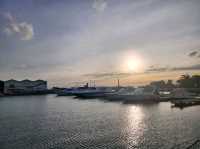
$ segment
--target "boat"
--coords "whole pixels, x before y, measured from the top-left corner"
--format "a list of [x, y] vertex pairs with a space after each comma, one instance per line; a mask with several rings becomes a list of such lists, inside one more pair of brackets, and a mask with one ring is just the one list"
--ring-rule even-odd
[[62, 90], [60, 90], [56, 92], [57, 96], [72, 96], [74, 91], [74, 89], [70, 89], [66, 88]]
[[155, 90], [149, 91], [148, 91], [144, 88], [136, 88], [135, 90], [131, 92], [129, 90], [128, 92], [124, 90], [125, 91], [121, 91], [121, 90], [117, 92], [113, 93], [107, 94], [105, 98], [108, 100], [115, 101], [122, 101], [124, 103], [145, 103], [143, 102], [148, 103], [146, 102], [150, 103], [155, 102], [159, 102], [160, 97], [159, 96], [156, 92]]
[[90, 90], [94, 90], [97, 88], [93, 87], [89, 87], [88, 84], [88, 83], [82, 87], [77, 87], [69, 88], [65, 88], [61, 90], [57, 91], [57, 96], [73, 96], [80, 93]]
[[105, 89], [99, 88], [91, 88], [80, 92], [78, 92], [74, 95], [78, 98], [88, 99], [97, 98], [103, 98], [108, 94], [113, 92], [115, 91], [107, 89], [103, 88]]

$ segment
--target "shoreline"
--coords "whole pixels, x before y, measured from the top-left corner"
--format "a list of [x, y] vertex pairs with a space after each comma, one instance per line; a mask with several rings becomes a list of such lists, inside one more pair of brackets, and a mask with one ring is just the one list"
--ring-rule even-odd
[[[155, 102], [150, 101], [148, 102], [145, 100], [138, 101], [134, 102], [130, 102], [126, 103], [123, 99], [119, 100], [117, 100], [118, 102], [120, 101], [125, 104], [135, 104], [139, 103], [141, 104], [152, 103], [169, 102], [172, 104], [171, 107], [172, 108], [178, 108], [182, 109], [188, 107], [196, 106], [200, 105], [200, 98], [194, 98], [196, 97], [189, 99], [181, 99], [165, 98], [161, 98]], [[51, 90], [49, 90], [47, 91], [38, 92], [26, 93], [9, 94], [0, 94], [0, 98], [6, 97], [10, 97], [25, 96], [32, 96], [47, 95], [52, 94], [56, 95], [56, 93]], [[99, 100], [105, 101], [116, 102], [115, 100], [108, 100], [103, 98], [99, 98]], [[73, 98], [83, 100], [82, 98], [78, 97], [75, 96], [74, 98], [72, 95]], [[94, 98], [88, 98], [88, 100], [92, 100]]]

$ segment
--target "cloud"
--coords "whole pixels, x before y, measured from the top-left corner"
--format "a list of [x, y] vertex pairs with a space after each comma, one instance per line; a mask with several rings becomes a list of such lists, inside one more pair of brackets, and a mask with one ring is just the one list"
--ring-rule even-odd
[[189, 55], [191, 57], [193, 57], [197, 55], [199, 53], [196, 51], [192, 51], [194, 52], [190, 52]]
[[132, 73], [127, 73], [113, 72], [107, 72], [105, 73], [98, 73], [84, 74], [83, 76], [87, 77], [98, 78], [106, 78], [121, 77], [127, 77], [133, 75]]
[[171, 67], [173, 68], [165, 67], [156, 67], [158, 68], [154, 67], [153, 68], [151, 67], [145, 71], [146, 73], [153, 72], [159, 72], [174, 71], [188, 71], [195, 70], [193, 71], [198, 70], [200, 70], [200, 64], [196, 64], [196, 65], [187, 66], [183, 67]]
[[200, 58], [200, 49], [196, 50], [194, 50], [189, 53], [188, 56], [192, 58]]
[[14, 22], [15, 20], [13, 16], [9, 13], [3, 13], [3, 15], [5, 18], [6, 19], [10, 22]]
[[169, 70], [169, 68], [167, 67], [159, 67], [151, 66], [150, 68], [145, 71], [148, 72], [163, 72]]
[[99, 12], [103, 12], [106, 8], [107, 6], [107, 2], [104, 0], [94, 0], [92, 7], [93, 8], [97, 11]]
[[36, 68], [36, 66], [28, 64], [18, 64], [20, 65], [16, 65], [12, 68], [16, 69], [23, 70], [28, 70]]
[[98, 73], [98, 72], [96, 73], [84, 74], [83, 77], [87, 77], [95, 79], [107, 79], [116, 77], [117, 78], [130, 77], [128, 76], [139, 75], [153, 73], [160, 73], [167, 72], [184, 71], [193, 71], [200, 70], [200, 64], [196, 64], [196, 65], [187, 66], [179, 67], [160, 67], [150, 66], [146, 71], [139, 73], [130, 73], [114, 72], [110, 72]]
[[194, 65], [185, 67], [178, 67], [172, 68], [173, 71], [177, 71], [186, 70], [200, 70], [200, 64], [198, 64]]
[[22, 40], [31, 40], [33, 38], [34, 34], [34, 30], [32, 24], [25, 22], [17, 22], [13, 16], [9, 13], [7, 13], [3, 16], [7, 19], [7, 23], [8, 22], [5, 28], [4, 29], [4, 33], [8, 36], [14, 36], [18, 37]]

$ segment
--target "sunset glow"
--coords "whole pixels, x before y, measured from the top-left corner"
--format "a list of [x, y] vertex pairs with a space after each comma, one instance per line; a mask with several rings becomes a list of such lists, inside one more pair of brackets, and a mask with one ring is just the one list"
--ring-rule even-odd
[[40, 79], [47, 80], [50, 87], [59, 85], [66, 86], [72, 82], [86, 82], [90, 80], [98, 81], [97, 85], [113, 85], [114, 80], [118, 78], [125, 81], [124, 85], [130, 84], [134, 85], [147, 83], [152, 79], [151, 74], [159, 75], [153, 80], [168, 79], [176, 79], [178, 74], [199, 74], [200, 68], [199, 59], [200, 55], [199, 12], [200, 1], [196, 0], [174, 2], [173, 0], [166, 1], [148, 0], [138, 0], [134, 1], [128, 0], [121, 1], [107, 0], [94, 0], [86, 1], [80, 0], [74, 1], [70, 0], [64, 1], [46, 0], [42, 1], [36, 0], [17, 0], [13, 2], [12, 0], [3, 0], [0, 4], [0, 43], [0, 67], [1, 71], [0, 76], [0, 80], [7, 80], [11, 78], [22, 80], [26, 78], [34, 80]]
[[136, 58], [132, 59], [127, 59], [127, 70], [131, 72], [136, 72], [140, 69], [141, 63], [139, 59], [134, 59]]
[[133, 73], [135, 72], [139, 72], [143, 71], [144, 67], [144, 61], [140, 55], [134, 52], [127, 52], [124, 56], [122, 70], [125, 72]]

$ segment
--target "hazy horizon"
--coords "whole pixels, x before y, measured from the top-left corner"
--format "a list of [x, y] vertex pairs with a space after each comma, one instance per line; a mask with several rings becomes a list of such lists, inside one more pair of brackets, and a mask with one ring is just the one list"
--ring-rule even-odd
[[92, 80], [96, 80], [97, 85], [115, 85], [118, 78], [122, 85], [142, 85], [154, 80], [166, 80], [171, 79], [176, 80], [182, 74], [199, 74], [200, 70], [200, 18], [200, 0], [169, 0], [165, 1], [161, 0], [69, 0], [18, 0], [14, 1], [10, 0], [0, 0], [0, 53], [0, 80], [7, 80], [12, 78], [17, 80], [30, 79], [43, 79], [48, 81], [49, 86], [62, 86], [73, 85], [77, 82], [82, 82]]

